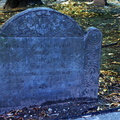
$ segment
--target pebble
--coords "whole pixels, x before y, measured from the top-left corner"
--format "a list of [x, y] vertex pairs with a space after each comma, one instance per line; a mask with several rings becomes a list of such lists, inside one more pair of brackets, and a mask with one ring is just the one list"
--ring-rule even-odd
[[51, 114], [52, 110], [50, 107], [48, 110]]
[[6, 114], [9, 116], [10, 116], [14, 115], [11, 113]]
[[24, 118], [28, 116], [26, 115], [24, 115]]
[[63, 109], [64, 112], [68, 110], [64, 109]]
[[59, 113], [54, 113], [56, 114], [52, 114], [51, 116], [59, 116]]

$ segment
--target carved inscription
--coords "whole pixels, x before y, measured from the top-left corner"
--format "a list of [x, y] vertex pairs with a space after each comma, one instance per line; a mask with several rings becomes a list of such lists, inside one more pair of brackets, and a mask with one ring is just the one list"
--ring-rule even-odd
[[[57, 40], [58, 38], [43, 38], [39, 39], [39, 37], [27, 38], [14, 38], [8, 37], [8, 40], [2, 42], [0, 46], [0, 48], [2, 52], [0, 52], [1, 55], [0, 62], [4, 64], [1, 65], [2, 72], [0, 72], [3, 76], [3, 79], [7, 79], [5, 86], [2, 82], [2, 86], [8, 91], [7, 96], [8, 97], [10, 97], [10, 94], [15, 94], [20, 93], [18, 94], [22, 97], [21, 102], [25, 97], [26, 99], [26, 93], [23, 91], [29, 91], [29, 99], [34, 97], [38, 97], [40, 93], [41, 94], [40, 98], [46, 98], [50, 96], [55, 96], [60, 99], [65, 93], [69, 97], [75, 96], [73, 92], [73, 91], [77, 87], [73, 87], [73, 84], [79, 86], [81, 86], [81, 82], [83, 79], [83, 67], [84, 57], [83, 53], [84, 53], [83, 49], [84, 45], [82, 41], [83, 38], [79, 38], [75, 37], [71, 38], [67, 38], [67, 39], [63, 37], [58, 39], [60, 40], [58, 42]], [[77, 96], [77, 97], [80, 96], [80, 91]], [[66, 91], [66, 93], [63, 92]], [[20, 102], [20, 100], [17, 101]], [[15, 97], [11, 98], [12, 99]]]

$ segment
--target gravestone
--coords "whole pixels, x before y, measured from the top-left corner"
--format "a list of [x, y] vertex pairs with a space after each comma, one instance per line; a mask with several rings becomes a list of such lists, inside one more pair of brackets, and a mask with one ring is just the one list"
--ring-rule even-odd
[[98, 82], [100, 67], [100, 61], [101, 43], [102, 35], [99, 29], [92, 27], [89, 28], [85, 31], [71, 18], [67, 16], [52, 9], [46, 8], [32, 8], [17, 14], [8, 20], [0, 29], [0, 112], [7, 110], [13, 109], [17, 109], [25, 106], [34, 105], [40, 104], [49, 101], [56, 101], [69, 99], [80, 98], [90, 98], [97, 99], [98, 87]]
[[94, 0], [94, 5], [97, 6], [101, 7], [105, 6], [105, 0]]

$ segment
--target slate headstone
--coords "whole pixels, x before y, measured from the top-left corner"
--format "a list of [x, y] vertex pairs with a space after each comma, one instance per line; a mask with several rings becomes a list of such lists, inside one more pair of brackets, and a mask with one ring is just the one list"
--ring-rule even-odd
[[105, 0], [94, 0], [94, 5], [97, 6], [101, 7], [105, 6]]
[[102, 35], [99, 29], [92, 27], [88, 28], [86, 32], [71, 18], [67, 16], [52, 9], [46, 8], [32, 8], [17, 14], [11, 18], [1, 27], [0, 32], [0, 112], [7, 110], [20, 108], [26, 106], [40, 104], [47, 101], [54, 101], [78, 98], [97, 98], [98, 88], [98, 82], [100, 67], [100, 61], [101, 43]]

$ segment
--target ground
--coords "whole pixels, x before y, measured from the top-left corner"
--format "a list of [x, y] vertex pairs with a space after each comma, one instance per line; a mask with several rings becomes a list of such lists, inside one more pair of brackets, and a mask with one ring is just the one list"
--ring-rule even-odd
[[[65, 14], [70, 16], [76, 20], [79, 24], [81, 26], [85, 29], [88, 27], [93, 26], [98, 28], [102, 31], [103, 35], [102, 50], [101, 67], [99, 83], [99, 94], [98, 92], [100, 102], [96, 105], [97, 104], [88, 103], [94, 108], [91, 110], [87, 110], [87, 109], [82, 113], [79, 112], [79, 114], [87, 113], [95, 111], [96, 112], [102, 110], [107, 110], [107, 109], [120, 107], [120, 56], [120, 24], [119, 26], [120, 20], [120, 4], [116, 0], [108, 0], [109, 3], [110, 1], [110, 6], [100, 7], [96, 7], [91, 4], [86, 0], [86, 2], [77, 2], [77, 0], [75, 1], [69, 2], [69, 4], [56, 4], [48, 7], [51, 7]], [[66, 117], [62, 114], [65, 113], [67, 114], [66, 108], [67, 106], [68, 113], [72, 115], [78, 115], [78, 112], [76, 113], [71, 112], [75, 109], [79, 108], [79, 103], [75, 101], [68, 101], [68, 103], [63, 104], [62, 107], [58, 105], [57, 107], [53, 105], [54, 106], [51, 106], [47, 105], [42, 107], [38, 106], [33, 106], [29, 108], [24, 108], [20, 110], [16, 111], [12, 111], [7, 114], [2, 115], [1, 118], [9, 118], [8, 120], [12, 120], [16, 115], [16, 119], [22, 120], [23, 118], [29, 120], [38, 120], [38, 118], [42, 119], [42, 117], [50, 119], [51, 114], [53, 116], [51, 117], [58, 116], [55, 118], [60, 117]], [[0, 12], [0, 25], [4, 24], [5, 21], [12, 16], [22, 10], [15, 9], [11, 11], [6, 11], [6, 12], [1, 9]], [[74, 106], [69, 110], [68, 111], [69, 106]], [[86, 104], [83, 106], [87, 106], [87, 102]], [[115, 2], [113, 4], [111, 1]], [[32, 113], [30, 112], [28, 111], [32, 111]]]

